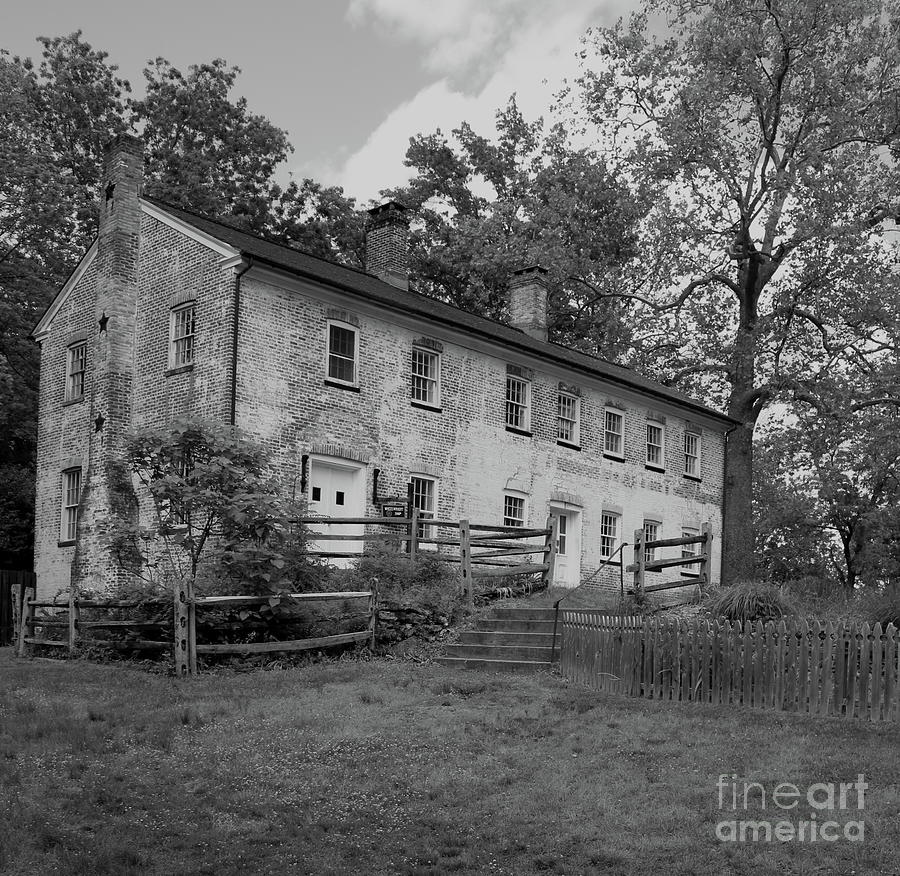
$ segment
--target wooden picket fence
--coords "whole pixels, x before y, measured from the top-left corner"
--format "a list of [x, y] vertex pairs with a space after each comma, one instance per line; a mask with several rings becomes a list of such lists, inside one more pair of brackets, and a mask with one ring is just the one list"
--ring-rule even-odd
[[601, 690], [656, 699], [730, 705], [877, 721], [900, 721], [900, 638], [894, 626], [797, 622], [733, 624], [722, 621], [684, 621], [604, 614], [598, 611], [562, 610], [561, 673], [573, 681]]

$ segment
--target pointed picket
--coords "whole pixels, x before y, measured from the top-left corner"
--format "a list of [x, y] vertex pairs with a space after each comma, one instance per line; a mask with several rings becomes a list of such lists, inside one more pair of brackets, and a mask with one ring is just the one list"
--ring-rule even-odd
[[880, 623], [875, 623], [872, 633], [871, 690], [871, 721], [881, 721], [882, 673], [882, 660], [883, 652], [882, 629]]

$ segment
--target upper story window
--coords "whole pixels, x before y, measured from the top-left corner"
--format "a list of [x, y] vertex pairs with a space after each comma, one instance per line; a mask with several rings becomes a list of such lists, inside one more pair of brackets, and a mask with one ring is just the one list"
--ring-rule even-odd
[[195, 305], [193, 301], [172, 309], [170, 320], [170, 347], [169, 368], [177, 368], [192, 365], [194, 361], [195, 319]]
[[65, 401], [74, 401], [83, 398], [85, 389], [85, 377], [87, 353], [87, 343], [83, 341], [70, 346], [67, 351], [66, 381], [65, 390]]
[[327, 377], [332, 380], [347, 384], [355, 385], [357, 381], [358, 339], [358, 331], [352, 327], [329, 322], [328, 332]]
[[572, 394], [560, 391], [558, 397], [557, 440], [574, 445], [578, 445], [580, 438], [580, 399]]
[[422, 404], [436, 407], [440, 405], [440, 354], [414, 346], [411, 356], [411, 397], [413, 401]]
[[700, 465], [701, 437], [699, 433], [690, 431], [684, 432], [684, 474], [689, 477], [696, 478], [700, 478]]
[[646, 429], [646, 465], [660, 469], [664, 468], [664, 426], [654, 423], [648, 423]]
[[610, 559], [615, 551], [620, 537], [619, 533], [621, 526], [621, 515], [613, 512], [602, 511], [601, 516], [600, 539], [600, 553], [602, 559]]
[[[643, 524], [644, 543], [658, 540], [660, 537], [661, 524], [657, 521], [644, 519]], [[656, 558], [656, 547], [644, 547], [644, 559], [646, 563], [653, 562]]]
[[525, 497], [516, 495], [505, 494], [504, 499], [504, 505], [503, 526], [523, 527], [525, 523]]
[[62, 474], [62, 494], [60, 532], [60, 541], [67, 542], [74, 542], [76, 538], [77, 511], [80, 498], [81, 480], [81, 468], [66, 469]]
[[[437, 503], [437, 490], [436, 479], [420, 475], [415, 475], [411, 478], [413, 507], [417, 510], [420, 520], [435, 519]], [[420, 523], [417, 529], [417, 538], [432, 538], [433, 528]]]
[[506, 382], [506, 427], [521, 431], [528, 431], [530, 427], [530, 404], [531, 386], [529, 381], [512, 375], [507, 375]]
[[610, 409], [606, 409], [605, 413], [604, 436], [604, 453], [608, 455], [620, 458], [624, 458], [624, 416], [622, 412]]

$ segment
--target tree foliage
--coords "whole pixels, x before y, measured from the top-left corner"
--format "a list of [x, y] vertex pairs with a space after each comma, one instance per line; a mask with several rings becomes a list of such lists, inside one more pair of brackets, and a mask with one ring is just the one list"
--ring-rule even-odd
[[[896, 214], [900, 172], [888, 153], [900, 139], [900, 56], [897, 4], [871, 0], [665, 0], [613, 28], [592, 30], [585, 39], [583, 75], [569, 96], [590, 135], [599, 137], [641, 200], [652, 206], [642, 224], [640, 252], [628, 285], [612, 293], [637, 303], [654, 335], [646, 349], [657, 356], [657, 371], [689, 389], [699, 383], [741, 424], [729, 435], [724, 572], [732, 580], [752, 576], [754, 555], [751, 519], [752, 433], [761, 413], [771, 402], [817, 397], [822, 379], [836, 372], [876, 377], [872, 363], [896, 346], [891, 327], [897, 325], [895, 250], [884, 238], [885, 222]], [[894, 388], [862, 379], [853, 384], [863, 393], [851, 406], [895, 395]], [[662, 38], [651, 35], [650, 15], [663, 15], [668, 29]]]
[[561, 124], [545, 132], [543, 120], [528, 122], [513, 99], [496, 116], [496, 138], [488, 139], [463, 122], [449, 140], [441, 131], [412, 138], [405, 162], [416, 171], [409, 185], [390, 193], [412, 210], [411, 280], [416, 290], [497, 320], [505, 316], [508, 284], [513, 271], [537, 263], [549, 270], [551, 336], [560, 342], [602, 355], [620, 354], [629, 344], [628, 324], [619, 301], [598, 298], [592, 290], [615, 287], [622, 263], [635, 252], [631, 228], [636, 207], [596, 153], [572, 147]]

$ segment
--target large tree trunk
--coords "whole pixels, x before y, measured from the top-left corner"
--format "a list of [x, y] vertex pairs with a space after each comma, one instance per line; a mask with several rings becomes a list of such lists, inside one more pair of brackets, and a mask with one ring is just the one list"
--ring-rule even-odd
[[752, 421], [736, 427], [728, 434], [725, 457], [725, 495], [723, 529], [722, 581], [726, 585], [753, 578], [755, 562], [755, 542], [752, 515], [753, 432], [754, 426]]

